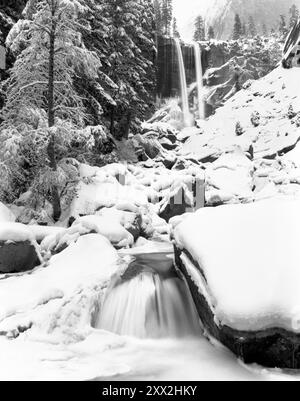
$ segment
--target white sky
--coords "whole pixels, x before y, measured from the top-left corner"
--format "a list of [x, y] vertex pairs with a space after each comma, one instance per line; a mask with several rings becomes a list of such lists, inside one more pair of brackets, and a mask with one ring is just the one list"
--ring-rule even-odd
[[212, 0], [173, 0], [174, 12], [174, 16], [177, 17], [179, 30], [181, 34], [185, 40], [190, 40], [192, 36], [192, 30], [193, 30], [192, 26], [194, 18], [198, 15], [204, 13], [208, 7], [212, 2]]

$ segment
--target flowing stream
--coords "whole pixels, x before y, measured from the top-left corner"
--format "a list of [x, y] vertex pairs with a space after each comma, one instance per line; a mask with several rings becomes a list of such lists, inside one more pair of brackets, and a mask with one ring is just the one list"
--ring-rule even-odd
[[104, 300], [96, 327], [121, 335], [126, 335], [141, 338], [179, 338], [200, 335], [201, 331], [198, 315], [185, 280], [178, 276], [174, 266], [172, 254], [165, 253], [137, 254], [123, 274], [117, 275], [112, 281]]

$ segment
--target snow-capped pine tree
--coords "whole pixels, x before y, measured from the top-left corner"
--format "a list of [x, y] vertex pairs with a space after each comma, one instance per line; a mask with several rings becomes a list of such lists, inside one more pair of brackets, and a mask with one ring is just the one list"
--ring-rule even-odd
[[294, 4], [290, 7], [289, 12], [290, 19], [289, 22], [289, 29], [292, 29], [297, 22], [299, 17], [299, 8]]
[[235, 16], [233, 32], [232, 38], [234, 39], [232, 40], [237, 40], [241, 38], [242, 34], [242, 25], [241, 20], [239, 14], [236, 13]]
[[[108, 119], [111, 134], [119, 138], [128, 136], [130, 129], [137, 130], [140, 122], [152, 109], [154, 96], [155, 72], [153, 64], [155, 60], [155, 46], [154, 39], [155, 17], [153, 4], [151, 0], [102, 0], [100, 4], [102, 8], [102, 14], [106, 19], [106, 33], [102, 44], [107, 48], [103, 50], [106, 60], [101, 69], [115, 85], [110, 92], [111, 98], [106, 104], [105, 115]], [[101, 34], [98, 39], [101, 43]]]
[[265, 23], [263, 23], [262, 28], [262, 32], [264, 37], [267, 37], [268, 36], [268, 32], [267, 27]]
[[285, 40], [288, 32], [286, 21], [286, 19], [284, 15], [280, 15], [279, 30], [280, 39]]
[[163, 34], [163, 28], [162, 13], [162, 9], [161, 0], [154, 0], [153, 5], [155, 14], [155, 18], [156, 30], [157, 34]]
[[172, 27], [173, 11], [173, 6], [172, 1], [174, 0], [161, 0], [162, 3], [161, 4], [162, 20], [163, 24], [163, 33], [166, 35], [170, 36], [171, 34]]
[[249, 36], [253, 38], [257, 35], [257, 31], [254, 19], [252, 15], [249, 16], [248, 25], [248, 32]]
[[[17, 57], [9, 78], [5, 84], [7, 99], [3, 112], [4, 121], [1, 127], [1, 146], [4, 160], [9, 164], [5, 166], [6, 172], [10, 162], [15, 163], [19, 155], [19, 163], [24, 162], [20, 150], [24, 141], [36, 151], [40, 148], [45, 152], [46, 159], [38, 177], [34, 177], [45, 186], [45, 193], [49, 193], [49, 199], [52, 203], [54, 220], [58, 220], [61, 214], [60, 189], [61, 180], [63, 173], [58, 167], [58, 160], [59, 148], [68, 142], [70, 131], [70, 124], [82, 127], [85, 116], [82, 100], [75, 91], [73, 81], [78, 70], [85, 70], [85, 75], [94, 79], [100, 66], [98, 59], [93, 52], [88, 51], [82, 43], [82, 38], [79, 32], [80, 28], [79, 14], [83, 11], [82, 6], [77, 0], [29, 0], [27, 7], [27, 19], [16, 24], [7, 39], [7, 44], [13, 49], [19, 49], [21, 42], [23, 49]], [[41, 117], [38, 123], [35, 117], [38, 113]]]
[[173, 36], [175, 38], [180, 38], [180, 34], [178, 30], [177, 21], [177, 20], [174, 16], [173, 21], [173, 28], [172, 26]]
[[12, 27], [13, 24], [18, 21], [25, 6], [27, 0], [11, 0], [9, 1], [5, 1], [0, 3], [0, 42], [4, 43], [7, 35]]
[[205, 23], [203, 17], [199, 15], [200, 16], [196, 17], [195, 24], [193, 40], [196, 41], [203, 41], [206, 39], [205, 30]]
[[[9, 1], [0, 2], [0, 45], [5, 46], [6, 38], [14, 23], [18, 21], [25, 6], [27, 0], [11, 0]], [[9, 69], [13, 64], [14, 58], [10, 52], [7, 52], [6, 57], [6, 68]], [[0, 82], [7, 79], [7, 71], [0, 69]], [[0, 93], [0, 111], [4, 104], [4, 95]], [[1, 123], [1, 116], [0, 121]]]
[[245, 39], [247, 36], [247, 27], [245, 22], [243, 23], [242, 24], [242, 35]]
[[111, 68], [109, 60], [113, 44], [111, 40], [110, 33], [112, 22], [106, 3], [102, 1], [94, 0], [84, 0], [85, 8], [82, 15], [87, 25], [87, 29], [82, 29], [82, 40], [87, 49], [96, 54], [101, 63], [101, 67], [98, 71], [98, 75], [93, 80], [84, 76], [84, 71], [81, 71], [76, 80], [76, 89], [83, 96], [85, 106], [88, 111], [92, 125], [98, 125], [109, 108], [116, 105], [110, 94], [118, 88], [108, 74]]

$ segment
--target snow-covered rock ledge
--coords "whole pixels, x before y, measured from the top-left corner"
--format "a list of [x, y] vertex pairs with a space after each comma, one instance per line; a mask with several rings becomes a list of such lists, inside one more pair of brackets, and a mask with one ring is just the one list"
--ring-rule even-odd
[[208, 333], [224, 344], [247, 363], [258, 363], [268, 367], [300, 369], [300, 270], [299, 266], [300, 254], [299, 240], [300, 236], [300, 201], [282, 199], [265, 201], [244, 205], [233, 205], [202, 209], [195, 213], [182, 218], [173, 220], [173, 231], [176, 253], [176, 264], [185, 276], [191, 289], [200, 317]]

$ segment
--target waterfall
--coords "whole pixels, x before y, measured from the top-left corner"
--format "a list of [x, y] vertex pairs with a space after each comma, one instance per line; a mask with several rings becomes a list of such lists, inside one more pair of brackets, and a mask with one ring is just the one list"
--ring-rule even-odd
[[196, 74], [197, 89], [198, 99], [198, 106], [199, 118], [201, 119], [205, 119], [205, 104], [203, 98], [203, 71], [202, 67], [201, 50], [199, 43], [195, 42], [194, 43], [194, 54], [195, 58]]
[[180, 84], [181, 92], [182, 108], [184, 121], [184, 125], [187, 126], [191, 126], [192, 124], [192, 120], [191, 115], [189, 109], [188, 94], [186, 76], [184, 63], [182, 51], [180, 43], [180, 40], [176, 37], [175, 41], [178, 58], [179, 69], [180, 77]]
[[200, 330], [200, 325], [198, 316], [186, 283], [176, 275], [173, 265], [173, 260], [162, 254], [137, 255], [135, 260], [130, 264], [126, 274], [122, 276], [116, 276], [107, 292], [96, 324], [96, 328], [116, 333], [120, 335], [126, 335], [141, 338], [152, 338], [181, 337], [199, 334]]

